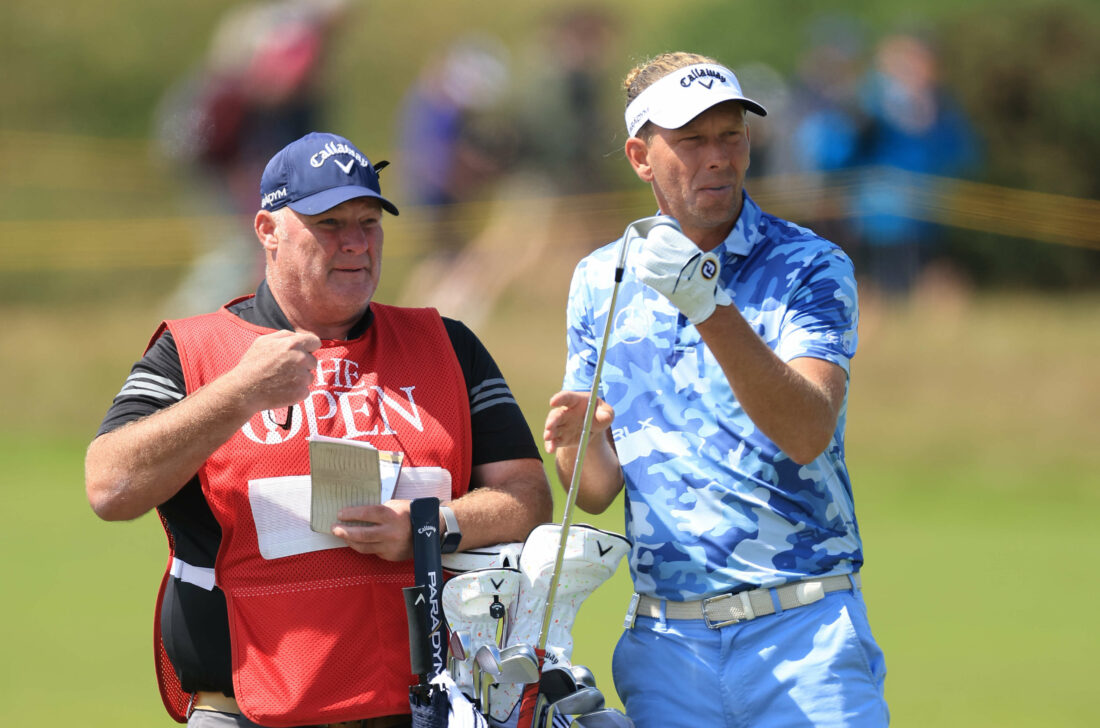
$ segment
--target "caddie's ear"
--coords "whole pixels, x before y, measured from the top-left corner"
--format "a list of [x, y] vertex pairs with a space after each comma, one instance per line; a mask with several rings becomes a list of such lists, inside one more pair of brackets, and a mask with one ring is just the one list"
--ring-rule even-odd
[[643, 181], [649, 183], [653, 182], [653, 176], [652, 169], [648, 160], [648, 143], [641, 138], [637, 137], [629, 137], [625, 144], [625, 154], [636, 174]]
[[276, 235], [277, 223], [275, 216], [272, 212], [265, 210], [261, 210], [257, 212], [254, 222], [254, 227], [258, 238], [265, 250], [273, 252], [278, 248], [278, 236]]

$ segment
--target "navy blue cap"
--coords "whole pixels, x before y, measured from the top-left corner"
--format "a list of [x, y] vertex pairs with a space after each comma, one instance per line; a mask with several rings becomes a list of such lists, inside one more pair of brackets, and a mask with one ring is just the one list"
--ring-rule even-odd
[[273, 156], [266, 166], [261, 179], [261, 209], [272, 211], [287, 206], [299, 213], [310, 215], [322, 213], [348, 200], [359, 197], [372, 197], [378, 199], [385, 211], [398, 216], [398, 209], [381, 195], [378, 173], [367, 157], [345, 138], [334, 134], [312, 132], [289, 144]]

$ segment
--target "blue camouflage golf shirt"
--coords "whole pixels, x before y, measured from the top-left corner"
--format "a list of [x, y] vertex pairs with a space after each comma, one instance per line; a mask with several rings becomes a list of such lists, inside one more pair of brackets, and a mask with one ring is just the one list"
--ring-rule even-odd
[[[616, 410], [612, 432], [626, 481], [626, 532], [633, 545], [629, 562], [637, 592], [680, 601], [758, 586], [773, 586], [815, 575], [841, 574], [858, 570], [863, 558], [844, 455], [846, 397], [830, 447], [808, 466], [795, 463], [758, 430], [742, 410], [718, 364], [694, 327], [668, 300], [636, 279], [628, 255], [601, 377], [600, 395]], [[721, 284], [751, 326], [784, 362], [807, 356], [834, 362], [847, 372], [856, 349], [858, 309], [853, 265], [843, 250], [806, 229], [762, 212], [746, 193], [740, 218], [717, 252], [722, 262]], [[619, 251], [618, 240], [593, 252], [578, 264], [572, 281], [567, 313], [568, 356], [564, 389], [589, 392], [606, 321]]]

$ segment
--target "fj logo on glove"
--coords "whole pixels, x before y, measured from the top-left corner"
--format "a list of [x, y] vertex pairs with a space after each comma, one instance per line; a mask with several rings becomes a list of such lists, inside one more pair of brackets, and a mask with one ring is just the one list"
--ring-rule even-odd
[[703, 278], [708, 281], [713, 279], [718, 274], [718, 265], [716, 261], [710, 258], [706, 258], [703, 262], [700, 271]]

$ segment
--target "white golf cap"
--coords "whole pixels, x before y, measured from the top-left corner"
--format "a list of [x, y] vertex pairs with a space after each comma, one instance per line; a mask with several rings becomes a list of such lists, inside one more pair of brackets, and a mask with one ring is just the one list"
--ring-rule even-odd
[[625, 115], [626, 126], [632, 138], [648, 120], [665, 129], [676, 129], [682, 127], [704, 111], [717, 104], [728, 101], [740, 102], [747, 110], [762, 116], [768, 113], [761, 104], [744, 96], [735, 74], [726, 67], [714, 64], [695, 64], [677, 70], [663, 77], [644, 90], [628, 105]]

